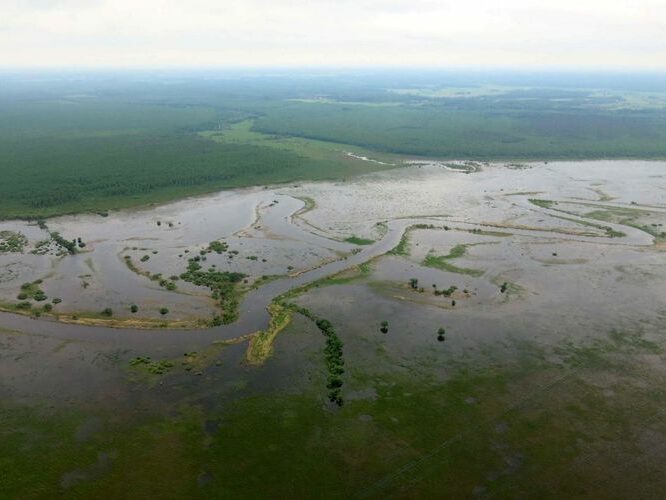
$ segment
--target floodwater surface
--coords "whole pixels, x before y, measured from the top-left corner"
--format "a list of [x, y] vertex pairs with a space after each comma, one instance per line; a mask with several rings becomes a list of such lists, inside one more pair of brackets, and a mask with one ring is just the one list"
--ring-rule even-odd
[[[448, 488], [454, 496], [558, 495], [631, 495], [639, 482], [648, 498], [666, 487], [656, 465], [666, 449], [664, 418], [666, 330], [666, 162], [620, 161], [531, 163], [522, 165], [475, 164], [466, 171], [433, 160], [344, 181], [236, 190], [140, 210], [58, 217], [41, 226], [27, 221], [0, 221], [0, 232], [25, 235], [24, 248], [0, 254], [0, 393], [3, 402], [0, 435], [12, 442], [0, 455], [16, 471], [9, 483], [10, 496], [96, 495], [117, 496], [125, 483], [136, 493], [160, 497], [261, 496], [338, 497], [433, 496]], [[209, 326], [222, 309], [209, 290], [178, 279], [195, 256], [203, 269], [240, 273], [238, 319], [228, 324]], [[329, 400], [331, 339], [311, 319], [328, 319], [342, 345], [341, 407]], [[71, 256], [50, 239], [53, 231], [78, 244], [78, 252]], [[263, 340], [257, 332], [274, 332], [259, 362], [248, 354]], [[47, 299], [26, 298], [29, 306], [17, 311], [20, 295], [37, 287]], [[624, 474], [598, 475], [621, 465]], [[115, 327], [100, 312], [111, 308]], [[159, 283], [163, 277], [177, 285], [171, 290]], [[73, 316], [85, 318], [88, 324], [71, 324]], [[211, 251], [213, 241], [224, 245], [220, 252]], [[288, 315], [271, 308], [287, 304]]]

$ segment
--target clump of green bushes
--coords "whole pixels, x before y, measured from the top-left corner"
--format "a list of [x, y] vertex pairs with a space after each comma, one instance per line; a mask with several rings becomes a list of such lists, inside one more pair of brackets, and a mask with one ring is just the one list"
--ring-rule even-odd
[[39, 279], [32, 282], [25, 283], [21, 285], [21, 292], [17, 295], [17, 299], [23, 301], [30, 299], [40, 302], [44, 301], [48, 298], [44, 292], [39, 286], [43, 280]]
[[24, 247], [28, 244], [28, 240], [26, 236], [19, 232], [5, 231], [0, 231], [0, 253], [23, 253]]
[[55, 241], [58, 245], [66, 250], [69, 254], [73, 255], [77, 253], [77, 239], [71, 241], [67, 240], [61, 236], [58, 232], [51, 232], [50, 235], [53, 241]]
[[221, 254], [227, 251], [228, 249], [228, 244], [225, 242], [217, 241], [213, 241], [209, 243], [208, 249], [209, 251], [213, 251], [217, 253], [217, 254]]
[[211, 269], [204, 271], [199, 263], [199, 261], [196, 257], [188, 260], [188, 264], [187, 271], [180, 275], [180, 279], [199, 286], [206, 286], [211, 290], [213, 299], [217, 300], [223, 311], [220, 318], [222, 323], [227, 324], [232, 322], [238, 317], [238, 293], [236, 285], [243, 280], [246, 276], [245, 274], [236, 272], [223, 272]]
[[131, 360], [129, 364], [133, 367], [137, 367], [146, 369], [149, 373], [157, 375], [162, 375], [167, 373], [174, 365], [171, 361], [165, 360], [154, 361], [148, 356], [140, 356]]
[[435, 290], [434, 293], [437, 296], [442, 296], [449, 297], [457, 290], [457, 286], [453, 285], [449, 287], [450, 288], [439, 290]]

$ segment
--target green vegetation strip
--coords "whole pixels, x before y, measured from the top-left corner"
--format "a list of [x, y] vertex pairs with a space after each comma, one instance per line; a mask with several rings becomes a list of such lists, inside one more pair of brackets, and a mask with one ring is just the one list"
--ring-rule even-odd
[[326, 339], [326, 343], [324, 351], [327, 370], [327, 385], [329, 401], [339, 406], [343, 406], [343, 400], [341, 392], [343, 384], [342, 376], [344, 372], [343, 342], [338, 337], [332, 324], [329, 320], [315, 316], [311, 311], [306, 308], [293, 304], [288, 304], [287, 307], [313, 321]]
[[458, 267], [448, 262], [453, 259], [458, 258], [464, 255], [469, 244], [459, 244], [452, 248], [449, 254], [442, 256], [437, 256], [431, 253], [427, 255], [422, 264], [427, 267], [435, 268], [450, 272], [469, 275], [475, 277], [479, 277], [483, 275], [484, 271], [475, 269]]
[[652, 212], [641, 209], [607, 206], [599, 206], [599, 209], [583, 214], [586, 217], [606, 222], [613, 222], [635, 228], [649, 234], [654, 237], [657, 242], [666, 240], [666, 231], [664, 231], [662, 223], [640, 223], [638, 218], [650, 216]]
[[273, 301], [268, 308], [271, 317], [268, 329], [254, 334], [250, 339], [246, 355], [246, 361], [252, 365], [261, 365], [270, 357], [273, 351], [273, 345], [277, 336], [282, 330], [288, 326], [291, 321], [293, 313], [293, 309]]
[[542, 199], [531, 199], [531, 198], [527, 200], [534, 205], [538, 206], [542, 208], [551, 209], [556, 203], [555, 201]]
[[[160, 287], [164, 288], [169, 291], [177, 291], [177, 285], [175, 282], [180, 278], [177, 276], [172, 276], [168, 279], [163, 278], [161, 273], [150, 274], [150, 272], [139, 269], [134, 263], [129, 255], [125, 255], [123, 260], [128, 268], [137, 275], [143, 276], [153, 281], [158, 283]], [[149, 256], [145, 255], [140, 259], [142, 263], [149, 260]]]
[[[422, 224], [416, 224], [409, 226], [405, 229], [401, 238], [398, 244], [391, 250], [387, 253], [388, 255], [405, 256], [409, 256], [411, 251], [409, 241], [409, 233], [414, 230], [421, 229], [440, 229], [447, 230], [451, 229], [447, 226], [436, 226], [432, 224]], [[408, 218], [418, 217], [417, 216], [413, 216]]]
[[[609, 226], [605, 226], [581, 219], [575, 219], [563, 216], [551, 215], [553, 217], [568, 221], [577, 224], [602, 230], [604, 231], [607, 237], [614, 238], [624, 237], [627, 235], [620, 231], [615, 230]], [[563, 213], [580, 217], [578, 214], [554, 207], [558, 204], [556, 201], [540, 199], [529, 199], [528, 201], [534, 205], [544, 208], [549, 209]]]
[[371, 271], [371, 261], [361, 264], [351, 269], [345, 270], [333, 276], [327, 277], [287, 292], [274, 300], [269, 307], [271, 318], [268, 330], [260, 332], [252, 337], [246, 356], [247, 361], [252, 364], [262, 364], [272, 352], [272, 347], [278, 333], [288, 326], [295, 311], [314, 322], [326, 338], [325, 356], [328, 374], [327, 387], [329, 400], [341, 407], [343, 403], [341, 391], [343, 385], [342, 376], [344, 372], [343, 344], [337, 335], [332, 325], [328, 320], [316, 317], [310, 310], [288, 301], [314, 288], [333, 285], [344, 284], [369, 275]]
[[409, 239], [409, 234], [410, 228], [406, 228], [398, 244], [393, 249], [388, 252], [389, 255], [402, 256], [407, 256], [410, 254]]
[[344, 241], [352, 244], [359, 245], [370, 245], [376, 242], [374, 241], [376, 240], [362, 238], [354, 235], [345, 239]]
[[581, 225], [596, 228], [604, 231], [607, 237], [612, 238], [618, 238], [627, 236], [626, 234], [620, 231], [616, 231], [611, 227], [593, 223], [585, 220], [575, 219], [568, 217], [551, 215], [554, 217]]

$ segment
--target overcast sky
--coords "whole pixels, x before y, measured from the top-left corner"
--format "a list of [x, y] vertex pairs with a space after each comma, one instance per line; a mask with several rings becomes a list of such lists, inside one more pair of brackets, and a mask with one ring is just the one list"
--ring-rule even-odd
[[239, 0], [0, 0], [0, 66], [212, 66], [313, 65], [346, 66], [362, 65], [499, 66], [553, 66], [627, 68], [666, 70], [666, 0]]

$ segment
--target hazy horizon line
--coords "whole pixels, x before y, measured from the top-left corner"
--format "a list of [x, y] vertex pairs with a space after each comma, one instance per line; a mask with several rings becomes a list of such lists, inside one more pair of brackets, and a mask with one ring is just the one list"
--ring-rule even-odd
[[244, 65], [232, 64], [198, 65], [177, 64], [167, 65], [10, 65], [3, 65], [0, 61], [0, 72], [55, 72], [59, 71], [74, 72], [95, 72], [116, 71], [120, 72], [165, 71], [183, 72], [212, 71], [275, 71], [284, 70], [305, 72], [344, 71], [366, 71], [387, 72], [396, 71], [451, 72], [485, 73], [492, 72], [529, 73], [533, 74], [544, 73], [610, 74], [641, 74], [666, 75], [666, 68], [621, 66], [542, 65], [538, 66], [532, 65], [433, 65], [401, 64], [389, 65], [354, 64], [339, 65], [297, 64], [252, 64]]

